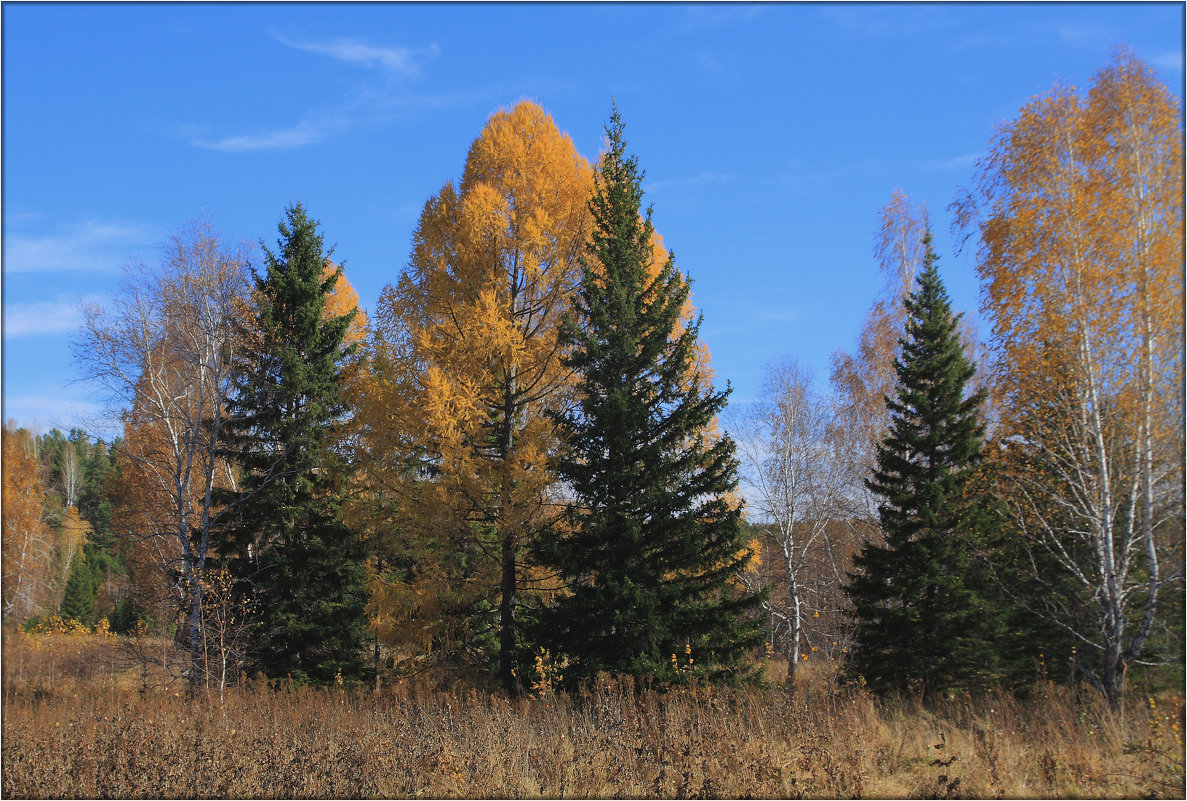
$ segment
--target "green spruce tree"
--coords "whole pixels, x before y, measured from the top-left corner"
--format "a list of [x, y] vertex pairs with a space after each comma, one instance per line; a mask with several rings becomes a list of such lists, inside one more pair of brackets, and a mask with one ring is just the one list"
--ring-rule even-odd
[[71, 619], [88, 626], [95, 622], [95, 612], [94, 605], [96, 586], [95, 579], [84, 554], [80, 552], [75, 555], [71, 562], [59, 614], [64, 618]]
[[317, 224], [299, 204], [287, 208], [275, 254], [265, 247], [266, 275], [256, 277], [257, 318], [245, 337], [248, 364], [233, 402], [228, 441], [243, 473], [222, 551], [239, 556], [229, 563], [246, 592], [254, 628], [254, 666], [270, 676], [322, 683], [361, 677], [365, 610], [362, 542], [341, 520], [343, 463], [331, 446], [333, 429], [345, 411], [340, 398], [340, 369], [347, 354], [343, 338], [354, 312], [327, 321], [322, 310], [340, 272], [324, 275], [327, 258]]
[[996, 642], [1003, 633], [1001, 610], [995, 605], [991, 577], [977, 553], [989, 539], [994, 520], [990, 509], [980, 501], [969, 480], [980, 454], [984, 432], [979, 410], [984, 395], [967, 391], [975, 368], [964, 352], [928, 234], [925, 240], [925, 262], [915, 291], [904, 300], [908, 316], [901, 354], [896, 360], [897, 396], [886, 400], [892, 424], [877, 453], [877, 467], [867, 486], [880, 497], [879, 516], [885, 543], [867, 542], [855, 560], [856, 571], [847, 587], [857, 625], [853, 650], [845, 672], [865, 679], [875, 690], [929, 693], [990, 684], [998, 678]]
[[681, 327], [681, 317], [689, 291], [689, 280], [678, 272], [670, 255], [656, 277], [648, 274], [653, 252], [651, 210], [641, 217], [641, 178], [635, 158], [626, 156], [622, 120], [615, 109], [607, 129], [610, 148], [598, 168], [595, 194], [590, 204], [595, 226], [576, 305], [579, 321], [568, 330], [571, 351], [566, 363], [579, 375], [575, 408], [556, 419], [567, 448], [558, 471], [575, 497], [568, 515], [541, 543], [540, 558], [559, 572], [570, 591], [540, 612], [540, 640], [569, 658], [568, 677], [587, 680], [600, 671], [653, 676], [662, 683], [676, 682], [691, 668], [713, 679], [737, 678], [742, 654], [762, 641], [761, 622], [753, 613], [761, 599], [736, 587], [730, 580], [747, 562], [738, 506], [726, 497], [738, 484], [733, 441], [709, 435], [713, 421], [724, 406], [729, 390], [715, 392], [693, 367], [700, 321]]

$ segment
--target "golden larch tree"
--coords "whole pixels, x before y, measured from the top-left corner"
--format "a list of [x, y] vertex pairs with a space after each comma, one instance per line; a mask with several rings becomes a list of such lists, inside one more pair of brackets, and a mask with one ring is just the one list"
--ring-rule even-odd
[[357, 345], [361, 347], [365, 341], [368, 327], [368, 319], [364, 311], [359, 306], [359, 295], [347, 278], [343, 267], [327, 260], [323, 275], [327, 279], [335, 272], [341, 270], [331, 292], [327, 295], [322, 314], [324, 319], [333, 319], [346, 315], [352, 310], [356, 311], [349, 324], [344, 339], [344, 345], [348, 347]]
[[536, 527], [547, 521], [555, 441], [548, 413], [564, 404], [570, 379], [560, 360], [559, 332], [575, 287], [588, 228], [587, 200], [592, 186], [592, 169], [545, 111], [526, 101], [493, 115], [471, 147], [459, 185], [448, 183], [426, 204], [416, 231], [409, 265], [397, 283], [382, 290], [366, 373], [353, 393], [357, 428], [366, 443], [363, 471], [375, 497], [387, 493], [398, 500], [371, 505], [390, 511], [398, 505], [398, 518], [376, 524], [381, 528], [401, 527], [404, 553], [415, 557], [386, 587], [376, 616], [429, 645], [449, 629], [449, 622], [424, 620], [448, 607], [473, 611], [480, 599], [497, 599], [500, 679], [511, 687], [516, 609], [524, 575], [521, 553]]

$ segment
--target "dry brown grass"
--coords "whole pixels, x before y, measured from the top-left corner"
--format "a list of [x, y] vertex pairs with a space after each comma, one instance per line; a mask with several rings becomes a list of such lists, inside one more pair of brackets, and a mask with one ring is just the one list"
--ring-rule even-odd
[[1006, 696], [945, 701], [925, 706], [911, 700], [885, 705], [859, 689], [837, 687], [826, 663], [804, 670], [796, 694], [778, 689], [732, 691], [694, 687], [662, 695], [625, 681], [606, 681], [573, 697], [513, 701], [476, 690], [447, 693], [396, 687], [377, 693], [303, 689], [274, 691], [252, 683], [229, 694], [220, 706], [216, 694], [191, 698], [180, 685], [139, 693], [134, 673], [120, 673], [111, 643], [87, 643], [95, 669], [67, 660], [88, 675], [67, 675], [59, 653], [51, 688], [46, 682], [46, 651], [21, 653], [28, 641], [5, 636], [2, 793], [6, 797], [628, 797], [1183, 797], [1182, 699], [1135, 699], [1122, 721], [1056, 687], [1043, 688], [1025, 703]]

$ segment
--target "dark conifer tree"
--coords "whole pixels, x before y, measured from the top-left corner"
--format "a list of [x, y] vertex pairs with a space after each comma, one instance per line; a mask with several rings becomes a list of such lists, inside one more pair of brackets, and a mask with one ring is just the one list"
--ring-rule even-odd
[[248, 364], [231, 407], [232, 418], [228, 425], [231, 457], [243, 467], [231, 524], [221, 549], [238, 557], [229, 561], [248, 597], [254, 623], [254, 666], [271, 676], [326, 684], [340, 675], [347, 681], [361, 676], [365, 605], [362, 541], [340, 520], [342, 462], [332, 446], [332, 431], [344, 413], [339, 384], [346, 330], [354, 313], [324, 320], [323, 307], [341, 271], [325, 276], [327, 258], [317, 224], [299, 204], [287, 208], [275, 254], [265, 247], [266, 275], [256, 277], [256, 319], [245, 336]]
[[978, 553], [988, 540], [994, 517], [977, 496], [969, 480], [980, 454], [984, 432], [979, 410], [984, 395], [967, 391], [975, 368], [965, 354], [957, 332], [957, 322], [936, 268], [936, 258], [928, 235], [924, 265], [915, 291], [904, 300], [908, 316], [901, 354], [896, 360], [897, 398], [886, 398], [892, 426], [877, 452], [877, 467], [867, 485], [880, 497], [879, 514], [885, 543], [867, 542], [855, 560], [856, 569], [847, 588], [857, 622], [854, 647], [845, 671], [864, 678], [876, 691], [908, 690], [926, 693], [988, 684], [997, 678], [996, 642], [1003, 633], [1001, 610], [994, 604], [992, 582]]
[[559, 474], [576, 497], [563, 523], [542, 540], [541, 559], [558, 570], [571, 592], [541, 611], [541, 640], [569, 657], [568, 678], [587, 679], [602, 671], [653, 676], [663, 684], [688, 674], [689, 652], [699, 673], [719, 680], [738, 676], [741, 654], [762, 642], [761, 621], [753, 613], [761, 599], [734, 586], [730, 578], [746, 563], [739, 506], [726, 498], [737, 485], [737, 464], [731, 439], [710, 437], [711, 423], [724, 406], [729, 390], [713, 391], [694, 366], [699, 323], [680, 325], [690, 285], [669, 256], [657, 275], [651, 271], [653, 232], [650, 209], [641, 217], [641, 177], [634, 157], [626, 157], [622, 120], [615, 109], [607, 130], [610, 148], [599, 166], [591, 209], [595, 226], [576, 306], [578, 321], [567, 330], [571, 351], [566, 363], [579, 375], [575, 407], [557, 420], [566, 448]]
[[64, 589], [63, 598], [60, 608], [60, 613], [63, 618], [71, 619], [88, 626], [94, 623], [95, 613], [94, 606], [96, 583], [84, 553], [77, 553], [71, 561], [68, 577]]

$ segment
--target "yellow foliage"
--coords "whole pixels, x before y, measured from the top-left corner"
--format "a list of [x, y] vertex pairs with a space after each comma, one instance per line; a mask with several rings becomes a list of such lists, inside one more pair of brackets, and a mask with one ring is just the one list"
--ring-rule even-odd
[[[549, 414], [569, 402], [574, 379], [562, 364], [561, 320], [572, 308], [590, 228], [588, 202], [593, 190], [593, 169], [542, 108], [527, 100], [493, 115], [470, 148], [460, 183], [450, 182], [424, 204], [408, 266], [399, 280], [382, 291], [366, 350], [367, 369], [351, 381], [346, 394], [356, 413], [349, 434], [357, 439], [362, 491], [344, 514], [370, 532], [374, 546], [416, 562], [413, 578], [392, 578], [378, 568], [371, 582], [375, 626], [384, 639], [412, 641], [425, 647], [451, 626], [443, 619], [430, 626], [425, 620], [467, 598], [496, 597], [507, 567], [501, 556], [517, 552], [537, 528], [554, 517], [552, 461], [559, 445]], [[515, 584], [536, 591], [556, 591], [555, 578], [515, 566]], [[709, 354], [701, 343], [689, 380], [711, 381]], [[659, 236], [654, 237], [652, 271], [656, 276], [669, 257]], [[686, 325], [697, 315], [690, 301], [682, 313]]]
[[592, 170], [546, 113], [532, 102], [493, 115], [470, 149], [460, 184], [448, 184], [424, 206], [408, 268], [396, 285], [385, 287], [378, 304], [375, 330], [367, 345], [368, 369], [347, 392], [357, 411], [353, 429], [358, 436], [368, 496], [346, 511], [389, 540], [383, 547], [414, 556], [418, 568], [411, 579], [385, 577], [378, 570], [370, 582], [377, 632], [427, 647], [452, 625], [439, 614], [469, 598], [490, 596], [498, 585], [498, 549], [517, 549], [531, 529], [548, 514], [544, 494], [553, 480], [549, 462], [557, 444], [546, 413], [564, 402], [572, 381], [560, 362], [559, 328], [580, 275], [578, 259], [586, 242]]
[[751, 555], [746, 569], [750, 572], [759, 572], [763, 564], [762, 555], [763, 549], [761, 539], [757, 537], [753, 537], [747, 542], [746, 551]]
[[3, 614], [5, 618], [16, 615], [19, 620], [37, 612], [46, 598], [46, 588], [51, 582], [53, 552], [50, 534], [44, 520], [45, 496], [39, 473], [39, 463], [34, 451], [35, 443], [29, 431], [17, 428], [11, 420], [2, 429], [3, 490], [2, 495], [2, 565]]
[[1134, 55], [1121, 50], [1098, 75], [1086, 96], [1063, 86], [1029, 102], [1014, 121], [1002, 127], [981, 167], [978, 190], [958, 204], [958, 223], [978, 227], [982, 242], [977, 262], [986, 316], [993, 324], [994, 355], [993, 388], [1000, 418], [997, 434], [1003, 446], [994, 452], [1001, 499], [1028, 544], [1046, 548], [1083, 594], [1069, 606], [1093, 610], [1089, 619], [1070, 614], [1062, 620], [1106, 657], [1089, 659], [1102, 677], [1098, 684], [1115, 703], [1129, 666], [1152, 627], [1166, 571], [1182, 559], [1184, 325], [1184, 173], [1182, 113], [1178, 99]]
[[[976, 217], [978, 200], [987, 211], [979, 223], [982, 240], [978, 269], [996, 344], [995, 395], [1004, 406], [1005, 435], [1021, 433], [1016, 425], [1049, 424], [1041, 417], [1054, 412], [1060, 398], [1089, 398], [1092, 405], [1109, 404], [1108, 417], [1124, 426], [1138, 426], [1141, 409], [1158, 396], [1173, 398], [1181, 392], [1183, 369], [1183, 145], [1178, 102], [1131, 56], [1123, 52], [1101, 73], [1087, 98], [1070, 88], [1058, 88], [1028, 104], [1014, 121], [1002, 128], [983, 167], [979, 193], [960, 204], [960, 220], [968, 226]], [[1174, 437], [1181, 413], [1167, 407], [1148, 409], [1166, 436]]]
[[366, 338], [368, 320], [366, 314], [359, 306], [359, 295], [347, 279], [341, 267], [327, 260], [322, 277], [327, 280], [338, 271], [338, 275], [332, 290], [326, 297], [322, 313], [323, 318], [328, 320], [340, 317], [356, 309], [356, 313], [348, 326], [344, 340], [343, 346], [362, 345]]
[[[91, 629], [78, 621], [71, 618], [63, 618], [56, 613], [40, 621], [30, 629], [30, 634], [38, 636], [58, 635], [77, 636], [85, 636], [91, 634]], [[106, 624], [106, 617], [102, 620]], [[108, 635], [105, 629], [104, 636]]]

